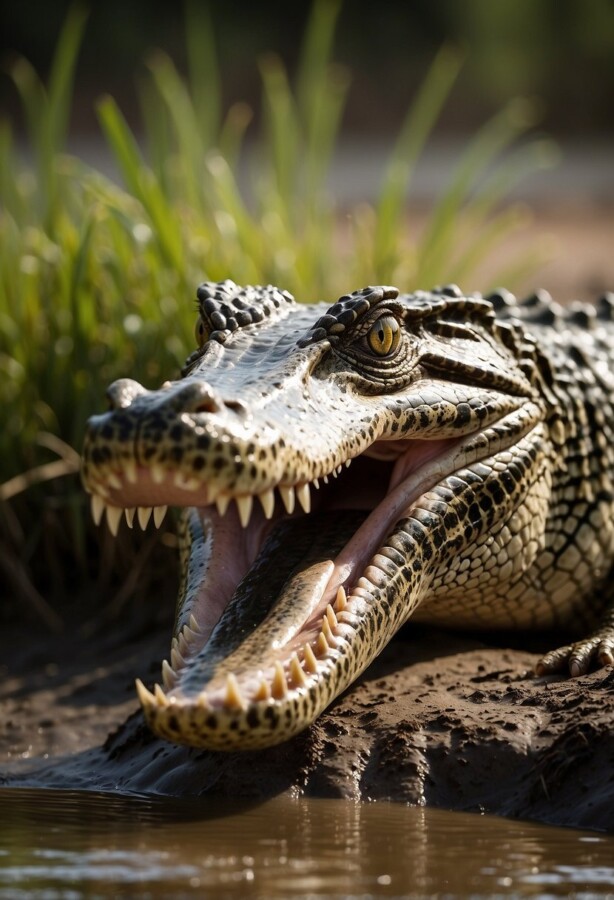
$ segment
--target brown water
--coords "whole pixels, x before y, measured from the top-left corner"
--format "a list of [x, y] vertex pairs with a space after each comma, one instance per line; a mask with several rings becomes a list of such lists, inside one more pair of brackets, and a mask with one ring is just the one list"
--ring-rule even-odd
[[341, 801], [279, 798], [268, 803], [230, 807], [197, 799], [186, 801], [69, 791], [0, 789], [0, 898], [45, 900], [120, 897], [180, 898], [197, 896], [239, 898], [343, 897], [348, 898], [405, 897], [502, 897], [521, 896], [593, 898], [614, 897], [614, 837], [474, 815], [411, 808], [383, 803], [356, 805]]

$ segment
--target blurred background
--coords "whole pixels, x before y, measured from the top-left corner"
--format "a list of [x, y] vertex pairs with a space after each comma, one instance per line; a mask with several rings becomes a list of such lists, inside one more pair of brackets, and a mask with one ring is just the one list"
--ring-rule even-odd
[[603, 0], [419, 0], [370, 5], [361, 0], [301, 2], [170, 3], [159, 0], [113, 0], [81, 6], [59, 0], [0, 4], [0, 403], [6, 415], [0, 439], [0, 577], [6, 579], [9, 612], [19, 608], [59, 629], [65, 608], [87, 593], [92, 607], [117, 616], [137, 590], [144, 596], [162, 568], [172, 572], [173, 534], [162, 536], [169, 558], [152, 553], [159, 538], [151, 533], [116, 542], [90, 524], [78, 476], [79, 454], [86, 417], [104, 406], [104, 389], [115, 377], [131, 375], [150, 387], [175, 376], [193, 343], [194, 287], [205, 278], [278, 283], [303, 300], [330, 299], [369, 282], [394, 283], [404, 290], [457, 280], [467, 292], [504, 285], [520, 293], [546, 287], [560, 302], [589, 301], [614, 285], [614, 1]]

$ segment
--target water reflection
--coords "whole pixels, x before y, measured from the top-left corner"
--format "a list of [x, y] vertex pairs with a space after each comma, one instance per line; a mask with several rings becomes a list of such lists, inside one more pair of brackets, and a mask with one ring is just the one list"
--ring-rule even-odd
[[189, 801], [78, 792], [7, 789], [0, 792], [0, 899], [42, 898], [46, 900], [120, 896], [156, 898], [198, 896], [261, 898], [296, 897], [505, 897], [521, 895], [545, 897], [614, 897], [614, 837], [435, 810], [412, 809], [384, 803], [355, 805], [343, 801], [279, 798], [264, 804], [230, 805], [197, 798]]

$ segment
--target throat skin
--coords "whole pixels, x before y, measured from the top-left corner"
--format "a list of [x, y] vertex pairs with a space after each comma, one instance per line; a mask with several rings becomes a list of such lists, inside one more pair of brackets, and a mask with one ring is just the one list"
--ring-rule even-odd
[[180, 507], [181, 585], [169, 660], [162, 662], [162, 685], [136, 684], [146, 721], [160, 737], [191, 746], [222, 750], [263, 748], [284, 741], [304, 729], [353, 682], [409, 618], [461, 629], [587, 628], [590, 636], [544, 656], [540, 673], [566, 667], [572, 676], [614, 659], [614, 619], [605, 587], [614, 557], [614, 460], [600, 436], [614, 427], [610, 386], [601, 374], [613, 365], [614, 299], [596, 306], [592, 326], [574, 312], [562, 319], [544, 294], [520, 303], [507, 293], [464, 295], [456, 286], [404, 294], [389, 286], [364, 288], [331, 304], [300, 305], [277, 287], [240, 287], [228, 281], [198, 288], [200, 346], [188, 359], [181, 378], [152, 391], [127, 378], [109, 387], [110, 412], [90, 418], [84, 448], [83, 477], [97, 521], [104, 516], [115, 534], [124, 515], [129, 525], [159, 524], [168, 506]]

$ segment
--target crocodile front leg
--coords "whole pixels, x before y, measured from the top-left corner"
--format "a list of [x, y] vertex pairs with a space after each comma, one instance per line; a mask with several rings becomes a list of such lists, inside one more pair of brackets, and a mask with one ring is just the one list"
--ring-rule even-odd
[[599, 627], [583, 639], [548, 652], [542, 658], [535, 667], [537, 676], [567, 670], [573, 678], [586, 674], [591, 667], [600, 667], [614, 664], [614, 588], [610, 588], [610, 597], [602, 617]]

